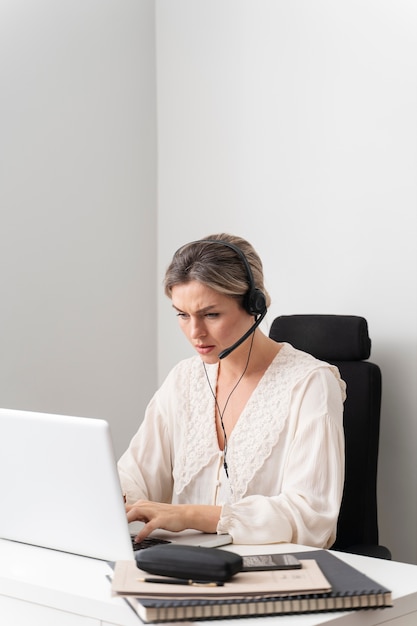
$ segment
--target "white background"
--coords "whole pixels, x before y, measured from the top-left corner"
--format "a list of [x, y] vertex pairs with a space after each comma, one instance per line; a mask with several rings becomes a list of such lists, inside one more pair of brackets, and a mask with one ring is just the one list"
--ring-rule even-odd
[[215, 232], [228, 231], [251, 239], [264, 261], [266, 281], [273, 303], [263, 328], [267, 331], [275, 315], [297, 313], [342, 313], [366, 316], [373, 343], [371, 359], [382, 368], [383, 386], [379, 484], [380, 537], [398, 560], [417, 562], [416, 246], [417, 170], [417, 4], [412, 0], [74, 0], [0, 0], [0, 289], [0, 406], [105, 417], [111, 421], [117, 455], [121, 453], [139, 422], [151, 394], [173, 364], [192, 352], [178, 330], [169, 302], [162, 296], [162, 277], [173, 251], [184, 242]]
[[144, 359], [142, 355], [155, 353], [156, 321], [156, 131], [154, 5], [152, 1], [74, 0], [0, 0], [0, 406], [110, 419], [117, 452], [123, 449], [147, 403], [143, 390], [154, 389], [156, 382], [156, 358]]

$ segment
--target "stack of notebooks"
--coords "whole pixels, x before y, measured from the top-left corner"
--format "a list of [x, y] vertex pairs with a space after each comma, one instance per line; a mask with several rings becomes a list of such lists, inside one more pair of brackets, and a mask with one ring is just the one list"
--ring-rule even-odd
[[190, 584], [174, 585], [161, 582], [151, 583], [142, 581], [148, 575], [138, 569], [135, 561], [120, 561], [115, 563], [112, 581], [112, 594], [124, 597], [144, 623], [159, 622], [205, 620], [270, 615], [277, 615], [392, 607], [391, 592], [326, 550], [295, 553], [302, 564], [302, 569], [240, 572], [222, 586], [194, 585]]

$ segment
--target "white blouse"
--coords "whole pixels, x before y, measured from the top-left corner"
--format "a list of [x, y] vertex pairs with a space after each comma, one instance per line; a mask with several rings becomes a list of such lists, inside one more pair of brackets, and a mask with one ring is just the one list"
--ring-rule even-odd
[[[140, 499], [187, 504], [214, 504], [222, 506], [217, 533], [230, 533], [235, 543], [259, 543], [290, 542], [319, 547], [330, 547], [334, 540], [344, 481], [344, 455], [343, 402], [345, 398], [345, 385], [336, 368], [284, 343], [249, 399], [228, 440], [227, 457], [229, 480], [223, 470], [223, 452], [219, 449], [215, 423], [215, 404], [200, 357], [196, 356], [180, 362], [170, 373], [147, 407], [144, 420], [118, 465], [122, 487], [130, 504]], [[212, 389], [216, 388], [218, 364], [206, 366]]]

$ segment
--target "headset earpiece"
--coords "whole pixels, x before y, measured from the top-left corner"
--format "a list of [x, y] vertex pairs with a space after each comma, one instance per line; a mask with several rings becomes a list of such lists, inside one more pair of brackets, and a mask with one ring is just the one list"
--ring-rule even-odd
[[246, 311], [252, 315], [257, 316], [261, 314], [265, 311], [266, 307], [266, 299], [264, 294], [259, 288], [254, 288], [247, 292], [244, 298], [243, 305]]

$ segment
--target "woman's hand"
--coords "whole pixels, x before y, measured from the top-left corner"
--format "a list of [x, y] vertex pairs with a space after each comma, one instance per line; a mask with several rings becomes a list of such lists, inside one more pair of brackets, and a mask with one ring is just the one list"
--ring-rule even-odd
[[162, 529], [173, 532], [177, 532], [188, 529], [193, 529], [209, 533], [215, 533], [220, 516], [221, 506], [201, 505], [191, 505], [185, 504], [177, 505], [161, 503], [143, 500], [140, 500], [131, 505], [126, 505], [126, 509], [128, 522], [140, 521], [145, 523], [144, 527], [138, 534], [135, 539], [139, 543], [153, 531], [157, 529]]

